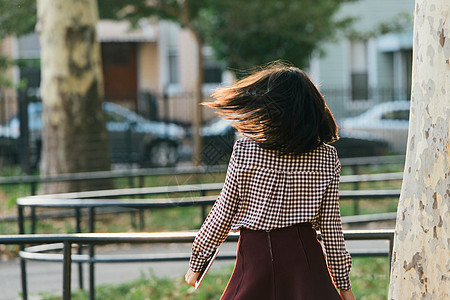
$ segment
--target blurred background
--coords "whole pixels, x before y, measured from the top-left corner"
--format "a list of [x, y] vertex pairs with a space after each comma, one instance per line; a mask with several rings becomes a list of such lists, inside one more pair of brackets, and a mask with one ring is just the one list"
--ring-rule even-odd
[[[194, 102], [199, 60], [197, 55], [199, 44], [192, 30], [202, 33], [201, 53], [203, 78], [202, 91], [203, 100], [208, 100], [210, 94], [216, 87], [227, 84], [239, 75], [239, 71], [276, 59], [292, 62], [307, 71], [318, 85], [340, 126], [342, 139], [335, 144], [341, 157], [393, 154], [404, 154], [406, 146], [411, 78], [413, 1], [379, 1], [361, 0], [335, 3], [331, 11], [320, 7], [336, 1], [319, 1], [314, 11], [316, 22], [310, 22], [301, 30], [292, 22], [276, 24], [260, 24], [260, 32], [244, 22], [241, 28], [245, 33], [239, 34], [235, 30], [242, 21], [239, 16], [227, 21], [224, 11], [236, 9], [233, 5], [218, 5], [209, 11], [210, 17], [196, 17], [194, 29], [188, 28], [182, 22], [156, 14], [141, 12], [137, 21], [136, 13], [128, 18], [111, 18], [125, 6], [126, 1], [99, 1], [100, 20], [97, 25], [97, 39], [101, 46], [102, 71], [104, 80], [104, 104], [112, 163], [116, 166], [127, 164], [140, 167], [163, 167], [192, 162], [193, 142]], [[0, 167], [20, 166], [21, 172], [29, 174], [39, 169], [42, 145], [41, 133], [43, 125], [40, 117], [42, 110], [40, 88], [40, 49], [39, 36], [33, 30], [20, 35], [4, 35], [0, 43], [0, 55], [15, 62], [3, 70], [3, 83], [0, 89]], [[203, 138], [202, 164], [214, 164], [227, 161], [234, 138], [231, 124], [218, 120], [211, 109], [202, 108], [200, 134]], [[258, 14], [248, 17], [250, 22], [265, 16], [265, 4], [275, 14], [279, 8], [261, 1]], [[243, 5], [243, 1], [230, 1], [247, 13], [252, 10], [251, 5]], [[241, 51], [230, 49], [234, 44], [247, 42], [252, 45]], [[279, 40], [267, 40], [267, 34], [275, 35], [276, 30], [285, 30]], [[309, 30], [314, 42], [302, 41], [305, 31]], [[332, 28], [318, 29], [319, 24], [329, 24]], [[296, 1], [306, 7], [310, 1]], [[281, 16], [292, 17], [284, 12]], [[256, 53], [259, 47], [263, 53]], [[233, 60], [232, 55], [240, 57]]]

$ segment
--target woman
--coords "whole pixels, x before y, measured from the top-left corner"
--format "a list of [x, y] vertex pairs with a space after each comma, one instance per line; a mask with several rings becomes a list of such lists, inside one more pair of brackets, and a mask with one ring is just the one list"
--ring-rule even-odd
[[[225, 239], [230, 230], [240, 232], [235, 269], [221, 299], [256, 299], [314, 299], [354, 299], [349, 278], [351, 260], [344, 243], [338, 201], [338, 186], [341, 166], [335, 148], [327, 144], [338, 139], [336, 123], [322, 96], [307, 75], [301, 70], [278, 63], [274, 63], [228, 87], [217, 90], [213, 95], [215, 101], [205, 104], [216, 109], [225, 118], [235, 121], [233, 126], [244, 136], [235, 143], [229, 164], [225, 183], [219, 197], [201, 228], [193, 244], [190, 265], [185, 277], [187, 283], [193, 286], [206, 260]], [[319, 226], [326, 254], [326, 260], [314, 229]]]

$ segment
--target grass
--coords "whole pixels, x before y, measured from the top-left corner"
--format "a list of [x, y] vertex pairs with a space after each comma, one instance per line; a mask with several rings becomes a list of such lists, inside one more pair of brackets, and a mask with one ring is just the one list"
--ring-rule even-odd
[[382, 300], [387, 299], [387, 296], [389, 284], [389, 259], [386, 257], [358, 257], [353, 259], [353, 266], [351, 272], [351, 280], [354, 293], [359, 300]]
[[[156, 277], [151, 270], [148, 274], [142, 274], [140, 278], [136, 280], [117, 285], [101, 285], [96, 288], [96, 299], [139, 300], [147, 299], [174, 300], [214, 300], [219, 298], [225, 288], [233, 269], [233, 266], [227, 266], [209, 273], [200, 288], [196, 290], [186, 284], [183, 275], [174, 279]], [[388, 271], [389, 263], [387, 258], [357, 257], [353, 259], [353, 267], [351, 273], [351, 278], [353, 289], [357, 299], [366, 300], [378, 300], [387, 299], [387, 295], [389, 280]], [[88, 292], [79, 290], [72, 293], [72, 299], [77, 300], [83, 300], [88, 299]], [[44, 300], [55, 300], [62, 298], [51, 294], [40, 293]]]
[[[202, 223], [201, 212], [199, 207], [174, 207], [176, 208], [148, 210], [144, 212], [145, 218], [145, 226], [144, 230], [151, 231], [170, 231], [199, 229]], [[99, 232], [122, 232], [130, 230], [130, 224], [138, 220], [138, 217], [132, 213], [124, 213], [126, 214], [114, 215], [106, 215], [101, 217], [101, 222], [96, 222], [96, 230]]]
[[[359, 200], [358, 206], [359, 208], [359, 214], [363, 215], [366, 214], [384, 213], [391, 212], [397, 212], [398, 199], [393, 199], [367, 200]], [[340, 201], [340, 210], [342, 216], [350, 216], [355, 215], [355, 205], [354, 201], [350, 200]]]

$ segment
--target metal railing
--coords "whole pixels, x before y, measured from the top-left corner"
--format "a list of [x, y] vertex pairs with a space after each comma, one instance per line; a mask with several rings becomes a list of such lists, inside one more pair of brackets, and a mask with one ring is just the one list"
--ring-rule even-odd
[[[88, 209], [88, 214], [89, 224], [93, 224], [89, 228], [89, 232], [95, 232], [95, 216], [97, 208], [117, 207], [134, 209], [140, 212], [140, 229], [144, 229], [144, 209], [195, 206], [201, 207], [202, 220], [206, 218], [206, 208], [214, 203], [217, 198], [217, 194], [208, 196], [207, 193], [212, 192], [218, 192], [223, 188], [223, 183], [211, 183], [207, 184], [138, 188], [119, 189], [96, 191], [91, 191], [51, 195], [31, 196], [17, 199], [19, 234], [26, 234], [25, 225], [24, 207], [30, 207], [31, 233], [36, 233], [36, 212], [35, 208], [39, 207], [54, 208], [69, 208], [75, 211], [73, 215], [76, 219], [76, 224], [77, 232], [81, 232], [81, 219], [82, 209]], [[340, 190], [339, 195], [341, 200], [377, 199], [396, 198], [400, 197], [400, 189], [395, 189], [385, 190]], [[167, 196], [179, 193], [190, 193], [189, 197], [176, 198], [172, 197], [168, 198], [147, 199], [143, 198], [135, 198], [141, 196], [152, 196], [163, 195]], [[373, 178], [366, 174], [361, 179], [362, 181], [375, 180], [381, 180], [377, 173]], [[400, 178], [401, 174], [395, 173], [397, 175], [388, 174], [387, 178]], [[134, 198], [120, 199], [113, 199], [127, 196]], [[359, 177], [355, 177], [351, 180], [357, 180]]]
[[[127, 243], [133, 244], [142, 243], [192, 243], [196, 234], [195, 232], [164, 232], [162, 233], [90, 233], [68, 234], [42, 234], [20, 235], [10, 235], [0, 236], [0, 244], [12, 244], [21, 245], [21, 249], [25, 249], [25, 245], [30, 244], [47, 244], [62, 243], [62, 256], [56, 257], [53, 255], [51, 259], [44, 259], [42, 255], [41, 251], [32, 248], [28, 251], [24, 250], [20, 252], [20, 261], [22, 269], [22, 297], [26, 300], [28, 296], [26, 285], [27, 279], [26, 271], [23, 267], [26, 259], [30, 259], [50, 261], [61, 261], [63, 264], [63, 280], [62, 299], [71, 299], [71, 274], [72, 262], [76, 262], [80, 263], [84, 262], [89, 263], [89, 296], [91, 300], [95, 299], [94, 263], [107, 262], [119, 262], [164, 261], [187, 260], [188, 256], [178, 256], [161, 255], [159, 256], [124, 259], [104, 259], [96, 256], [93, 250], [89, 252], [89, 256], [81, 256], [72, 254], [72, 248], [74, 244], [83, 245], [88, 245], [91, 250], [96, 245]], [[370, 256], [387, 255], [391, 258], [394, 234], [394, 230], [344, 230], [344, 238], [347, 240], [389, 240], [389, 251], [386, 253], [353, 253], [354, 256], [363, 255]], [[236, 242], [240, 235], [236, 233], [232, 233], [227, 237], [226, 242]], [[234, 255], [222, 255], [217, 259], [231, 259], [235, 257]], [[40, 250], [50, 249], [41, 246]]]
[[[397, 180], [401, 180], [403, 176], [402, 172], [397, 172], [395, 173], [362, 174], [358, 175], [349, 175], [341, 176], [341, 183], [353, 183], [353, 188], [358, 190], [360, 182], [373, 182]], [[39, 217], [35, 213], [34, 208], [39, 206], [38, 202], [34, 202], [34, 198], [26, 197], [23, 203], [20, 199], [18, 203], [22, 203], [31, 207], [32, 208], [31, 212], [32, 224], [35, 224], [35, 220]], [[61, 218], [75, 216], [73, 213], [65, 211], [54, 214], [46, 214], [40, 217], [51, 218]], [[165, 193], [182, 192], [187, 190], [184, 188], [179, 188], [177, 185], [175, 189], [173, 187], [168, 187]], [[93, 197], [99, 193], [93, 194], [89, 192], [76, 193], [77, 196], [82, 198]], [[76, 178], [81, 180], [86, 177], [80, 173], [81, 174], [68, 174], [67, 178], [75, 179]], [[204, 190], [198, 185], [186, 185], [189, 187], [194, 187], [204, 194], [208, 190]], [[0, 221], [15, 221], [16, 217], [8, 217], [6, 218], [0, 218]], [[359, 214], [357, 202], [358, 202], [355, 197], [354, 206], [355, 214]], [[212, 190], [220, 190], [222, 183], [216, 183]], [[69, 194], [62, 195], [63, 198], [73, 198], [73, 194], [67, 193]], [[161, 188], [154, 189], [150, 194], [158, 194]], [[342, 192], [342, 197], [346, 198], [346, 192]], [[48, 196], [37, 196], [40, 198], [48, 198]], [[120, 195], [112, 194], [108, 196], [112, 196], [115, 197]], [[122, 172], [119, 172], [115, 175], [121, 176]], [[136, 176], [142, 176], [139, 171]], [[219, 169], [217, 167], [211, 170], [214, 171]], [[61, 180], [66, 179], [63, 174]], [[159, 174], [163, 174], [161, 169]], [[97, 173], [103, 173], [102, 171]], [[35, 232], [33, 229], [31, 232]], [[97, 179], [101, 177], [96, 177]], [[211, 204], [208, 203], [204, 205]], [[29, 200], [33, 199], [33, 201]]]
[[[61, 174], [53, 176], [22, 176], [0, 177], [0, 189], [2, 186], [25, 185], [29, 185], [30, 189], [29, 195], [36, 195], [39, 183], [45, 183], [90, 180], [113, 179], [128, 179], [128, 185], [131, 187], [144, 187], [146, 184], [146, 179], [152, 176], [164, 176], [187, 175], [225, 172], [227, 167], [221, 164], [216, 166], [185, 167], [169, 168], [143, 169], [115, 170], [111, 171], [90, 172], [69, 174]], [[370, 157], [350, 158], [342, 158], [341, 162], [343, 166], [351, 167], [354, 175], [341, 176], [341, 182], [346, 183], [353, 183], [353, 189], [360, 189], [360, 182], [398, 180], [402, 179], [402, 173], [390, 173], [363, 175], [359, 175], [359, 167], [366, 165], [395, 164], [400, 164], [404, 162], [404, 155], [399, 155], [395, 156]], [[61, 218], [73, 215], [73, 212], [61, 212], [36, 216], [33, 206], [31, 214], [33, 219], [32, 224], [35, 224], [35, 218]], [[17, 216], [13, 215], [0, 216], [0, 222], [9, 222], [16, 221]], [[353, 203], [354, 214], [359, 214], [359, 201], [355, 200]], [[140, 214], [138, 219], [143, 220]], [[86, 215], [86, 211], [80, 213]], [[108, 213], [108, 211], [103, 211], [102, 213]]]
[[[224, 172], [228, 169], [226, 165], [217, 165], [215, 166], [201, 166], [197, 167], [191, 166], [168, 168], [134, 169], [118, 170], [91, 172], [86, 172], [66, 174], [60, 174], [52, 176], [27, 175], [21, 176], [0, 177], [0, 186], [9, 185], [26, 184], [30, 186], [30, 195], [35, 195], [37, 191], [37, 187], [39, 183], [63, 182], [87, 180], [108, 179], [128, 178], [131, 187], [136, 186], [141, 187], [145, 186], [145, 177], [165, 175], [169, 176], [213, 173]], [[396, 164], [403, 164], [405, 159], [405, 155], [395, 155], [391, 156], [370, 157], [348, 158], [344, 158], [340, 159], [342, 166], [353, 168], [353, 174], [359, 174], [359, 167], [369, 165]], [[136, 185], [132, 179], [138, 178], [138, 182]]]
[[[103, 209], [116, 207], [140, 211], [141, 229], [144, 221], [143, 215], [144, 209], [195, 206], [201, 207], [203, 219], [206, 215], [206, 207], [212, 205], [217, 198], [217, 194], [207, 196], [207, 193], [220, 191], [224, 183], [157, 187], [143, 188], [145, 177], [153, 175], [195, 174], [210, 172], [225, 172], [226, 166], [193, 168], [176, 169], [148, 169], [70, 174], [44, 178], [33, 176], [23, 177], [18, 181], [13, 178], [0, 178], [0, 185], [5, 184], [30, 183], [32, 187], [32, 195], [36, 190], [36, 185], [40, 182], [51, 182], [77, 180], [133, 177], [139, 178], [139, 188], [134, 188], [98, 191], [91, 191], [53, 195], [46, 195], [25, 197], [17, 199], [19, 236], [0, 236], [0, 243], [19, 244], [20, 250], [23, 294], [25, 300], [27, 294], [25, 261], [29, 259], [60, 260], [77, 262], [79, 267], [80, 281], [80, 288], [83, 288], [82, 269], [82, 263], [89, 262], [90, 293], [94, 294], [94, 263], [105, 262], [105, 258], [95, 257], [95, 245], [109, 243], [140, 243], [142, 235], [132, 233], [133, 239], [119, 234], [95, 234], [95, 216]], [[91, 234], [57, 235], [25, 235], [25, 219], [31, 218], [31, 232], [36, 233], [37, 207], [56, 208], [69, 208], [73, 213], [63, 212], [63, 217], [76, 217], [76, 232], [81, 233], [81, 217], [84, 212], [88, 214], [88, 229]], [[399, 198], [400, 190], [340, 190], [340, 199], [354, 199], [356, 204], [360, 198], [368, 199]], [[402, 173], [388, 173], [384, 174], [358, 175], [341, 176], [341, 183], [354, 183], [354, 188], [358, 188], [359, 182], [402, 180]], [[58, 243], [63, 243], [66, 247], [79, 244], [77, 254], [70, 254], [70, 259], [66, 257], [71, 250], [63, 249], [63, 258], [55, 258], [44, 252], [52, 247], [37, 246], [25, 248], [25, 244], [39, 243], [44, 244], [52, 243], [59, 238]], [[392, 245], [393, 231], [373, 231], [367, 232], [345, 231], [346, 239], [388, 239]], [[372, 158], [341, 160], [343, 165], [350, 164], [356, 168], [361, 165], [376, 164], [382, 162]], [[135, 197], [156, 196], [160, 195], [169, 196], [178, 193], [184, 194], [188, 193], [190, 197], [175, 198], [177, 197], [150, 199]], [[396, 156], [388, 160], [384, 159], [382, 163], [398, 163], [405, 157]], [[146, 257], [150, 261], [155, 260], [188, 259], [184, 257], [172, 258], [164, 257]], [[89, 245], [88, 255], [83, 255], [81, 244]], [[30, 207], [30, 216], [25, 215], [25, 207]], [[115, 258], [110, 261], [119, 262], [128, 260]], [[182, 237], [177, 236], [174, 242], [181, 242]], [[366, 252], [367, 255], [380, 255], [372, 252]], [[158, 238], [163, 243], [167, 236]], [[362, 220], [351, 220], [356, 223]], [[70, 274], [69, 276], [69, 292], [70, 290]]]
[[[103, 179], [112, 179], [127, 178], [130, 186], [145, 186], [145, 177], [166, 175], [167, 176], [200, 174], [226, 172], [227, 166], [223, 165], [218, 165], [216, 166], [202, 166], [196, 167], [192, 166], [169, 168], [134, 169], [89, 172], [71, 173], [45, 176], [35, 175], [0, 177], [0, 186], [5, 185], [12, 185], [25, 184], [30, 186], [30, 195], [36, 195], [38, 184], [43, 183], [65, 182], [72, 181], [98, 180]], [[134, 179], [138, 178], [138, 183], [135, 184]]]
[[[88, 232], [95, 233], [96, 210], [100, 208], [115, 207], [138, 209], [142, 211], [144, 209], [198, 206], [202, 207], [202, 218], [206, 218], [206, 207], [215, 203], [217, 195], [205, 195], [209, 192], [217, 192], [221, 190], [223, 183], [211, 183], [205, 184], [141, 188], [137, 188], [82, 192], [50, 195], [32, 196], [17, 199], [19, 234], [25, 234], [25, 222], [24, 211], [25, 207], [66, 208], [75, 209], [76, 225], [76, 232], [81, 233], [81, 209], [88, 209]], [[340, 199], [355, 199], [359, 198], [372, 199], [377, 199], [399, 197], [401, 191], [397, 190], [350, 190], [346, 191], [340, 191]], [[22, 274], [26, 274], [26, 266], [25, 259], [37, 258], [36, 253], [30, 248], [26, 248], [21, 244], [21, 268]], [[191, 197], [175, 198], [158, 198], [154, 199], [138, 198], [119, 198], [133, 196], [134, 197], [154, 195], [169, 195], [175, 193], [190, 193]], [[89, 275], [90, 281], [93, 281], [94, 263], [98, 261], [93, 259], [95, 251], [94, 243], [90, 243], [88, 248], [89, 256]], [[75, 261], [79, 263], [79, 282], [80, 288], [83, 288], [82, 268], [82, 248], [79, 244], [77, 255], [79, 255]], [[32, 221], [31, 232], [35, 234], [35, 227], [36, 215], [31, 216]], [[26, 278], [23, 277], [23, 289], [26, 294]], [[375, 179], [380, 180], [366, 175], [364, 180]], [[91, 282], [90, 290], [94, 289]]]

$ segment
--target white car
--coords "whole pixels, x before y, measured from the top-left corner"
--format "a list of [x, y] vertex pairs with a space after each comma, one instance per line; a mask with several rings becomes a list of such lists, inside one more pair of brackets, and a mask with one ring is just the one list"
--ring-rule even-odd
[[374, 139], [387, 142], [389, 146], [390, 151], [400, 154], [404, 154], [406, 150], [409, 123], [410, 101], [394, 101], [392, 102], [386, 102], [375, 105], [370, 109], [358, 116], [345, 119], [340, 122], [340, 131], [348, 136], [367, 135]]

